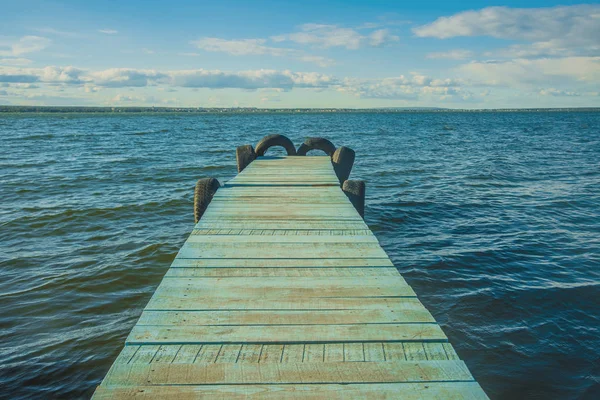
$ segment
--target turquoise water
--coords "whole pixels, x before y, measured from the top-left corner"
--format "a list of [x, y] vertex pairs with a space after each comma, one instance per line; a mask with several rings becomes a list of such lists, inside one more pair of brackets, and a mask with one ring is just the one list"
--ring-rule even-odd
[[227, 179], [235, 175], [235, 146], [255, 143], [266, 134], [283, 133], [299, 145], [305, 136], [322, 136], [355, 149], [358, 156], [352, 176], [368, 181], [366, 220], [394, 262], [440, 324], [479, 382], [492, 398], [600, 398], [600, 113], [467, 113], [220, 115], [0, 115], [0, 271], [0, 398], [88, 398], [112, 364], [125, 339], [193, 225], [193, 189], [196, 179], [209, 176]]

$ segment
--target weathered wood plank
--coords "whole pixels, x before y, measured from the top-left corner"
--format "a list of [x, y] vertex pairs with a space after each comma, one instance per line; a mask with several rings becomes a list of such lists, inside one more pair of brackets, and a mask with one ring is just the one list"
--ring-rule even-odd
[[367, 227], [364, 221], [348, 221], [326, 220], [301, 220], [297, 219], [293, 220], [284, 219], [276, 220], [259, 220], [253, 221], [241, 219], [214, 220], [207, 220], [201, 219], [195, 227], [197, 229], [250, 229], [261, 230], [265, 229], [276, 230], [322, 230], [326, 229], [335, 230], [364, 229]]
[[250, 311], [144, 311], [137, 323], [138, 326], [145, 325], [185, 326], [198, 325], [287, 325], [295, 324], [308, 325], [328, 324], [403, 323], [411, 322], [424, 323], [435, 322], [429, 311], [415, 298], [406, 298], [393, 309], [388, 308], [371, 310], [340, 310], [318, 311], [290, 311], [286, 310]]
[[178, 253], [178, 258], [237, 258], [242, 255], [246, 258], [258, 258], [263, 259], [276, 258], [388, 258], [387, 255], [379, 245], [375, 243], [307, 243], [299, 246], [294, 243], [273, 243], [268, 245], [268, 250], [251, 244], [241, 243], [230, 244], [226, 243], [213, 244], [207, 243], [186, 242]]
[[263, 345], [262, 350], [259, 361], [261, 363], [279, 363], [281, 362], [284, 346], [283, 344], [273, 344], [271, 345]]
[[386, 361], [403, 361], [407, 359], [405, 354], [404, 349], [403, 343], [384, 343], [383, 345], [385, 353]]
[[216, 360], [223, 346], [222, 344], [204, 344], [201, 348], [195, 359], [194, 363], [214, 363]]
[[434, 324], [408, 323], [404, 324], [375, 324], [353, 325], [305, 325], [301, 327], [295, 325], [227, 326], [173, 326], [135, 325], [127, 339], [127, 344], [170, 344], [247, 343], [295, 343], [336, 342], [385, 341], [447, 341], [446, 337], [438, 325]]
[[364, 354], [365, 356], [365, 361], [370, 362], [379, 362], [386, 361], [385, 353], [384, 352], [383, 343], [373, 342], [375, 343], [363, 343]]
[[164, 345], [159, 348], [151, 362], [154, 363], [172, 363], [174, 360], [177, 354], [180, 350], [182, 346], [178, 345], [172, 346]]
[[394, 267], [389, 258], [327, 258], [323, 259], [315, 258], [301, 258], [267, 259], [269, 258], [257, 259], [239, 258], [240, 254], [236, 254], [238, 258], [214, 259], [194, 259], [176, 258], [173, 262], [171, 268], [294, 268], [303, 267], [326, 268], [353, 267], [357, 268], [370, 267]]
[[394, 277], [399, 275], [398, 271], [393, 268], [380, 268], [376, 267], [364, 268], [349, 267], [345, 268], [277, 268], [238, 268], [233, 267], [229, 268], [170, 268], [164, 278], [214, 277], [321, 277], [325, 278], [330, 277], [361, 277], [384, 276]]
[[263, 246], [275, 243], [366, 243], [379, 243], [374, 235], [367, 235], [359, 236], [355, 235], [351, 236], [331, 235], [327, 236], [319, 235], [310, 236], [304, 235], [271, 235], [267, 236], [259, 235], [250, 235], [246, 236], [236, 235], [196, 235], [192, 234], [187, 241], [189, 243], [204, 243], [208, 244], [227, 243], [244, 243], [252, 244], [256, 246]]
[[428, 342], [423, 344], [423, 346], [428, 360], [442, 360], [449, 359], [447, 354], [444, 348], [443, 343], [438, 343]]
[[455, 350], [451, 344], [449, 343], [443, 343], [444, 350], [446, 351], [447, 358], [450, 360], [458, 360], [459, 358]]
[[[276, 221], [281, 220], [293, 222], [293, 221], [307, 221], [318, 220], [322, 222], [330, 221], [351, 222], [361, 223], [361, 216], [355, 210], [345, 209], [341, 210], [337, 209], [327, 210], [329, 209], [314, 209], [305, 211], [292, 209], [285, 209], [257, 210], [251, 211], [240, 209], [218, 210], [213, 211], [209, 207], [203, 216], [205, 222], [209, 223], [213, 221], [228, 221], [233, 220], [242, 222], [265, 221]], [[304, 224], [300, 222], [296, 225]]]
[[186, 297], [243, 298], [267, 298], [276, 297], [281, 299], [293, 297], [318, 298], [349, 297], [412, 297], [416, 296], [413, 290], [400, 275], [381, 277], [334, 277], [330, 278], [314, 277], [299, 277], [293, 280], [283, 277], [240, 278], [236, 277], [218, 278], [176, 278], [164, 279], [157, 289], [153, 298], [168, 297]]
[[363, 343], [343, 343], [344, 353], [344, 362], [365, 362]]
[[114, 365], [111, 380], [105, 385], [166, 385], [231, 384], [269, 384], [286, 383], [290, 384], [323, 383], [335, 383], [339, 384], [354, 383], [380, 383], [446, 381], [472, 381], [473, 379], [467, 368], [462, 361], [361, 362], [315, 363], [289, 362], [260, 364], [258, 360], [250, 365], [244, 362], [230, 363], [132, 365]]
[[[407, 356], [403, 353], [405, 348], [408, 355], [408, 361], [415, 360], [445, 360], [457, 358], [449, 358], [443, 346], [448, 343], [440, 342], [363, 342], [349, 343], [313, 343], [303, 344], [303, 355], [299, 354], [297, 359], [303, 362], [322, 362], [341, 361], [349, 362], [356, 361], [362, 361], [361, 348], [365, 362], [404, 361]], [[123, 364], [134, 363], [138, 364], [157, 363], [194, 363], [203, 345], [199, 344], [192, 345], [188, 344], [183, 345], [176, 344], [172, 345], [161, 345], [155, 353], [156, 347], [152, 345], [127, 345], [114, 363]], [[283, 362], [282, 356], [284, 344], [264, 344], [260, 350], [260, 362]], [[237, 362], [241, 353], [242, 344], [222, 345], [214, 362]], [[422, 346], [428, 355], [415, 358], [410, 347]], [[151, 359], [145, 358], [132, 358], [141, 349], [146, 347], [149, 351], [143, 350], [141, 354], [154, 354]], [[388, 352], [396, 346], [399, 357], [393, 351], [386, 356], [384, 348], [388, 346]], [[258, 344], [253, 349], [259, 351]], [[290, 359], [288, 355], [286, 362]]]
[[189, 363], [194, 363], [196, 359], [202, 348], [202, 345], [181, 345], [180, 349], [173, 361], [173, 363], [180, 363], [184, 364]]
[[101, 400], [124, 399], [224, 399], [257, 399], [272, 400], [285, 398], [290, 399], [316, 400], [323, 399], [337, 400], [356, 399], [374, 399], [378, 400], [397, 399], [400, 395], [403, 400], [420, 400], [424, 399], [441, 400], [480, 400], [488, 398], [476, 382], [428, 382], [426, 383], [384, 383], [362, 384], [303, 384], [269, 385], [262, 384], [242, 385], [160, 386], [117, 387], [99, 387], [94, 395], [94, 399]]
[[[128, 362], [128, 363], [133, 364], [133, 363], [137, 364], [141, 363], [145, 364], [149, 364], [154, 358], [160, 347], [159, 345], [150, 345], [146, 346], [140, 346], [139, 348]], [[124, 346], [127, 347], [129, 346]]]
[[193, 310], [197, 311], [228, 310], [379, 310], [397, 307], [404, 298], [372, 298], [364, 297], [342, 298], [308, 298], [302, 297], [298, 298], [292, 297], [284, 299], [276, 298], [253, 298], [211, 297], [202, 298], [172, 297], [152, 297], [145, 310]]
[[317, 186], [321, 186], [328, 185], [334, 187], [339, 187], [339, 182], [335, 183], [328, 183], [318, 182], [313, 184], [304, 182], [300, 183], [275, 182], [274, 183], [261, 181], [260, 181], [255, 181], [257, 182], [239, 183], [234, 182], [230, 183], [228, 182], [223, 185], [226, 187], [242, 186], [251, 187], [261, 187], [268, 186], [283, 187], [296, 186], [300, 187]]
[[[415, 297], [416, 295], [409, 285], [393, 287], [383, 285], [377, 288], [367, 287], [363, 288], [350, 286], [344, 287], [336, 287], [333, 283], [329, 286], [321, 285], [314, 287], [299, 287], [271, 286], [249, 287], [221, 284], [214, 287], [199, 285], [195, 287], [191, 285], [186, 288], [178, 285], [168, 285], [170, 281], [181, 280], [173, 278], [165, 279], [156, 291], [153, 300], [164, 299], [186, 299], [190, 301], [196, 300], [201, 304], [207, 296], [224, 301], [232, 300], [257, 299], [266, 300], [270, 299], [282, 301], [299, 299], [303, 298], [307, 300], [314, 299], [341, 298], [406, 297]], [[277, 279], [270, 277], [248, 278], [246, 279]], [[221, 278], [225, 279], [239, 279], [237, 278]], [[346, 279], [344, 276], [337, 279]], [[194, 279], [204, 279], [202, 278], [190, 278]], [[369, 279], [365, 277], [361, 279]]]
[[231, 237], [239, 236], [244, 237], [251, 235], [273, 236], [277, 237], [284, 236], [328, 236], [332, 235], [337, 236], [367, 236], [373, 234], [368, 230], [339, 230], [324, 229], [318, 230], [298, 229], [280, 230], [268, 229], [270, 230], [262, 229], [194, 229], [191, 234], [194, 235], [217, 235]]
[[344, 343], [328, 343], [325, 345], [325, 349], [324, 362], [345, 362], [344, 347]]
[[305, 344], [287, 344], [284, 345], [281, 363], [299, 363], [303, 362]]
[[403, 343], [404, 351], [407, 361], [415, 360], [420, 361], [427, 360], [427, 356], [424, 348], [422, 343]]
[[304, 356], [302, 362], [323, 362], [325, 354], [325, 344], [319, 343], [314, 344], [306, 344], [304, 348]]
[[249, 344], [243, 344], [240, 355], [237, 361], [239, 363], [258, 363], [260, 359], [262, 350], [263, 348], [263, 344]]
[[233, 363], [237, 362], [239, 356], [242, 348], [242, 344], [234, 344], [230, 345], [223, 345], [217, 357], [215, 362], [220, 362]]

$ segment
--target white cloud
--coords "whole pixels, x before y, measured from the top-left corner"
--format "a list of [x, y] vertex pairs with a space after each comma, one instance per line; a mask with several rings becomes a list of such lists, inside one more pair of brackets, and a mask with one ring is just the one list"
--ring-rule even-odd
[[524, 8], [490, 7], [475, 11], [466, 11], [447, 17], [441, 17], [429, 24], [414, 28], [413, 32], [420, 37], [450, 38], [460, 36], [490, 36], [505, 39], [536, 41], [542, 41], [554, 39], [561, 39], [581, 43], [597, 43], [600, 36], [600, 5], [576, 5], [575, 6], [544, 8]]
[[24, 58], [2, 58], [4, 59], [0, 59], [0, 65], [21, 66], [30, 64], [32, 61], [28, 59]]
[[434, 98], [437, 100], [451, 99], [455, 101], [472, 101], [480, 99], [483, 96], [475, 96], [469, 91], [462, 87], [463, 82], [455, 79], [438, 79], [416, 73], [414, 73], [409, 76], [401, 75], [397, 77], [393, 77], [381, 79], [345, 79], [342, 85], [336, 87], [338, 91], [351, 94], [357, 97], [372, 99], [403, 100], [409, 100], [414, 101], [424, 97]]
[[251, 39], [229, 40], [211, 37], [205, 37], [192, 42], [196, 46], [202, 50], [214, 52], [223, 52], [237, 56], [248, 55], [264, 55], [281, 56], [286, 55], [286, 49], [265, 46], [266, 40], [264, 39]]
[[539, 91], [539, 94], [545, 96], [581, 96], [581, 94], [577, 92], [571, 91], [560, 90], [555, 88], [549, 88], [547, 89], [543, 89]]
[[37, 89], [41, 86], [35, 84], [29, 83], [17, 83], [12, 85], [13, 88], [22, 89]]
[[598, 84], [600, 80], [600, 57], [565, 57], [563, 58], [521, 59], [506, 61], [473, 62], [459, 66], [458, 71], [471, 80], [479, 84], [493, 86], [497, 85], [508, 86], [551, 84], [570, 84], [577, 83]]
[[[265, 55], [277, 57], [285, 57], [316, 64], [322, 67], [327, 67], [334, 64], [334, 60], [324, 56], [309, 54], [296, 48], [276, 46], [278, 43], [289, 42], [325, 49], [336, 47], [344, 47], [348, 49], [356, 49], [367, 46], [378, 47], [400, 40], [398, 36], [394, 35], [387, 29], [374, 30], [364, 36], [355, 29], [323, 24], [305, 24], [300, 26], [300, 31], [282, 35], [273, 36], [268, 39], [261, 38], [243, 39], [227, 39], [212, 37], [203, 37], [190, 43], [205, 51], [214, 52], [221, 52], [236, 56], [257, 55]], [[183, 53], [179, 55], [192, 56], [197, 56], [197, 53]]]
[[176, 99], [164, 99], [158, 98], [154, 96], [144, 96], [128, 95], [119, 93], [108, 101], [107, 104], [121, 104], [126, 103], [131, 106], [132, 105], [146, 105], [150, 104], [171, 105], [176, 103]]
[[143, 70], [124, 68], [113, 68], [102, 71], [94, 72], [88, 74], [89, 80], [98, 86], [111, 87], [143, 87], [155, 84], [167, 78], [166, 74], [158, 72], [154, 70]]
[[293, 33], [282, 37], [285, 40], [289, 40], [301, 44], [315, 45], [322, 48], [339, 47], [344, 47], [348, 49], [358, 49], [364, 37], [353, 29], [347, 28], [343, 28], [333, 25], [309, 24], [301, 25], [302, 32]]
[[24, 36], [16, 41], [8, 43], [0, 43], [0, 56], [9, 57], [18, 57], [28, 53], [38, 52], [50, 46], [51, 40], [43, 37], [35, 36]]
[[43, 82], [57, 83], [80, 84], [84, 82], [82, 76], [85, 71], [71, 66], [63, 67], [48, 66], [42, 69], [38, 74], [39, 80]]
[[[329, 58], [307, 54], [299, 50], [279, 47], [267, 46], [267, 39], [240, 39], [232, 40], [210, 37], [205, 37], [190, 43], [203, 50], [213, 52], [222, 52], [236, 56], [257, 55], [267, 55], [277, 57], [286, 57], [295, 59], [306, 62], [314, 63], [320, 66], [325, 67], [332, 65], [334, 62]], [[197, 53], [183, 53], [182, 55], [192, 56]]]
[[296, 57], [298, 60], [310, 63], [313, 63], [319, 66], [323, 67], [327, 67], [331, 66], [335, 64], [335, 61], [329, 58], [321, 56], [309, 55], [300, 55]]
[[381, 29], [374, 31], [368, 35], [368, 44], [374, 47], [379, 47], [399, 40], [399, 37], [392, 34], [390, 32], [388, 29]]
[[43, 68], [26, 68], [4, 67], [0, 67], [0, 82], [21, 83], [37, 83], [37, 82], [53, 84], [80, 84], [84, 82], [84, 76], [85, 71], [71, 66], [63, 67], [50, 66]]
[[330, 85], [334, 79], [326, 75], [315, 73], [296, 73], [289, 71], [261, 70], [234, 72], [227, 72], [216, 70], [188, 70], [186, 71], [175, 71], [170, 73], [171, 81], [171, 85], [176, 86], [198, 88], [209, 88], [213, 89], [236, 88], [251, 90], [262, 88], [280, 88], [289, 90], [295, 87], [322, 87]]
[[181, 87], [180, 92], [203, 89], [240, 89], [246, 91], [259, 91], [271, 101], [279, 93], [297, 89], [324, 90], [333, 90], [364, 99], [420, 101], [438, 101], [469, 102], [480, 101], [490, 93], [489, 88], [495, 86], [505, 86], [513, 89], [521, 87], [540, 96], [580, 96], [584, 99], [597, 93], [600, 80], [600, 57], [573, 57], [567, 60], [555, 58], [549, 59], [522, 59], [498, 62], [473, 62], [463, 65], [455, 70], [463, 79], [452, 77], [435, 77], [416, 72], [380, 79], [340, 79], [333, 76], [314, 72], [296, 72], [288, 70], [261, 70], [229, 71], [200, 69], [184, 70], [159, 70], [124, 68], [117, 68], [95, 71], [81, 69], [71, 66], [49, 66], [44, 68], [10, 67], [0, 66], [0, 86], [28, 90], [32, 95], [26, 95], [24, 90], [22, 97], [34, 99], [33, 94], [43, 95], [48, 89], [54, 92], [76, 88], [80, 94], [93, 98], [95, 92], [110, 93], [107, 98], [115, 96], [114, 88], [130, 88], [131, 92], [112, 98], [112, 102], [148, 103], [154, 102], [144, 91], [140, 94], [133, 88], [155, 87], [161, 92], [169, 92]]
[[445, 17], [441, 17], [429, 24], [413, 28], [415, 35], [419, 37], [433, 37], [443, 39], [462, 36], [486, 36], [523, 42], [531, 42], [526, 44], [520, 43], [499, 51], [494, 55], [506, 57], [536, 57], [582, 55], [600, 55], [600, 5], [576, 5], [545, 8], [524, 8], [490, 7], [479, 10], [466, 11]]
[[300, 26], [300, 31], [288, 34], [275, 36], [270, 38], [277, 42], [290, 41], [304, 45], [310, 45], [321, 48], [343, 47], [354, 50], [366, 46], [380, 46], [398, 41], [399, 37], [392, 34], [386, 29], [382, 29], [374, 31], [367, 35], [362, 35], [356, 29], [341, 27], [336, 25], [318, 24], [305, 24]]
[[445, 59], [460, 60], [472, 57], [473, 56], [473, 52], [469, 50], [461, 49], [454, 49], [456, 50], [451, 50], [444, 52], [434, 52], [427, 54], [426, 58], [433, 59]]
[[111, 29], [99, 29], [98, 32], [105, 34], [112, 35], [117, 34], [118, 32], [117, 30]]
[[256, 70], [232, 72], [199, 69], [193, 70], [160, 71], [152, 70], [124, 68], [114, 68], [98, 71], [87, 71], [70, 66], [64, 67], [49, 66], [44, 68], [26, 68], [0, 67], [0, 82], [13, 83], [39, 83], [83, 85], [112, 88], [133, 87], [142, 87], [159, 85], [179, 87], [220, 89], [225, 88], [236, 88], [250, 90], [262, 88], [278, 88], [289, 90], [295, 87], [310, 88], [318, 88], [330, 86], [335, 83], [335, 79], [330, 76], [313, 72], [300, 72], [268, 70]]
[[135, 96], [120, 94], [118, 94], [112, 98], [110, 102], [141, 102], [143, 103], [155, 101], [157, 100], [152, 96], [148, 97], [144, 96]]

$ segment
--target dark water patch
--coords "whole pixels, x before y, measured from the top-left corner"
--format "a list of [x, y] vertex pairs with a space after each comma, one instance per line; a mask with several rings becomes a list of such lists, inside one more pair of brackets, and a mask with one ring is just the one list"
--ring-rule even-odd
[[20, 140], [29, 140], [33, 141], [44, 140], [50, 140], [54, 138], [55, 136], [52, 134], [38, 134], [36, 135], [31, 135], [19, 137]]

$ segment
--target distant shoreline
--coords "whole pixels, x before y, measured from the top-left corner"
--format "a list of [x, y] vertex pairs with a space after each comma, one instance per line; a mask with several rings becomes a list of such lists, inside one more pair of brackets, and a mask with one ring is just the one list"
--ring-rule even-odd
[[302, 114], [329, 113], [417, 113], [421, 112], [444, 113], [451, 113], [462, 112], [466, 113], [487, 112], [600, 112], [600, 107], [560, 108], [513, 108], [491, 109], [455, 109], [426, 107], [374, 108], [355, 109], [351, 108], [238, 108], [221, 108], [161, 107], [86, 107], [66, 106], [62, 107], [52, 106], [0, 106], [0, 113], [95, 113], [118, 114], [153, 113], [179, 113], [202, 114], [280, 114], [298, 113]]

